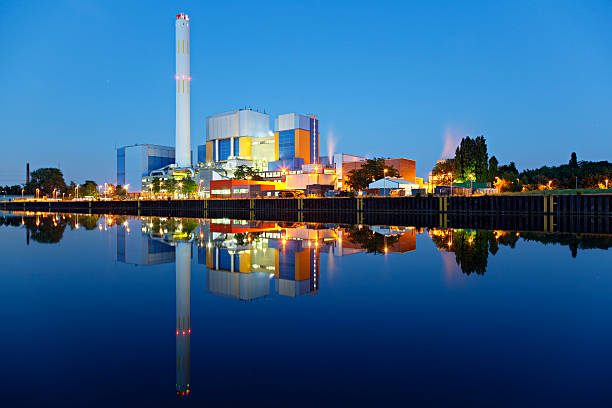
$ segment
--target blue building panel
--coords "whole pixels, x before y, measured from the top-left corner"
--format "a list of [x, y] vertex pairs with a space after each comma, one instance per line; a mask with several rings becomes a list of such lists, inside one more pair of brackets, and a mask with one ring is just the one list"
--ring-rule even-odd
[[279, 132], [279, 160], [284, 160], [293, 159], [295, 156], [295, 130], [287, 130]]
[[234, 141], [234, 156], [238, 156], [240, 155], [239, 148], [240, 144], [239, 142], [239, 138], [235, 138]]
[[225, 161], [229, 158], [231, 151], [230, 139], [221, 139], [223, 140], [219, 140], [219, 161]]
[[148, 156], [148, 168], [143, 171], [142, 176], [149, 176], [150, 171], [157, 170], [174, 163], [174, 158], [170, 157]]
[[116, 153], [117, 173], [117, 184], [122, 185], [126, 185], [126, 176], [125, 147], [117, 149]]
[[202, 163], [206, 162], [206, 145], [198, 145], [197, 148], [197, 159], [198, 163]]
[[289, 170], [300, 170], [304, 162], [304, 158], [293, 158], [295, 159], [283, 160], [273, 161], [268, 163], [268, 171], [281, 171], [282, 169]]

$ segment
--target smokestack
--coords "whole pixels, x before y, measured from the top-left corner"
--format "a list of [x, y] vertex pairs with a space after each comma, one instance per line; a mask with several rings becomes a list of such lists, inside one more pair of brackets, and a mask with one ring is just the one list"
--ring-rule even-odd
[[26, 165], [26, 183], [27, 185], [30, 181], [30, 166], [28, 162]]
[[182, 13], [176, 15], [175, 29], [176, 43], [176, 72], [175, 76], [176, 86], [176, 128], [175, 151], [175, 162], [179, 168], [191, 168], [190, 118], [190, 70], [189, 15]]

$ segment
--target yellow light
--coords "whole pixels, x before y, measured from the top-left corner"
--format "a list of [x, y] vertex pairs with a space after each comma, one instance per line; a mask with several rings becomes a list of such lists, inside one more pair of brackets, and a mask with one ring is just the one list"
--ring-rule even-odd
[[385, 254], [386, 253], [388, 252], [388, 248], [386, 246], [384, 249]]

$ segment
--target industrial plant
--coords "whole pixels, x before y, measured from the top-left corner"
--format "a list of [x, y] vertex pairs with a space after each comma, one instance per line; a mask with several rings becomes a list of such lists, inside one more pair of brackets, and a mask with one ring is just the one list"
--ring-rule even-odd
[[[359, 167], [367, 161], [366, 157], [338, 153], [330, 156], [320, 156], [320, 119], [316, 114], [284, 113], [274, 117], [274, 127], [270, 127], [271, 119], [268, 113], [247, 107], [207, 115], [205, 134], [195, 137], [203, 143], [198, 143], [195, 158], [191, 147], [190, 104], [191, 87], [190, 64], [190, 53], [194, 50], [190, 42], [190, 19], [188, 14], [178, 13], [175, 22], [176, 69], [175, 73], [176, 123], [175, 146], [164, 146], [140, 144], [115, 148], [116, 168], [116, 184], [125, 187], [129, 194], [143, 196], [151, 196], [164, 191], [164, 185], [191, 180], [197, 182], [197, 196], [201, 198], [277, 197], [284, 191], [300, 190], [309, 195], [322, 195], [328, 192], [346, 189], [345, 180], [348, 172]], [[422, 188], [422, 179], [416, 178], [414, 160], [399, 158], [386, 160], [385, 165], [393, 166], [401, 174], [394, 184], [404, 188], [409, 193], [413, 188]], [[239, 177], [245, 169], [249, 172], [245, 177]]]

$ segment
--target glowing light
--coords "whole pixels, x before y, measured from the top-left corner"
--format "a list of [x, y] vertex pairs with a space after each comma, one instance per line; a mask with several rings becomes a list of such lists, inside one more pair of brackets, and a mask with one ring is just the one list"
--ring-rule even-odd
[[176, 333], [177, 337], [179, 335], [179, 331], [177, 328]]
[[182, 334], [184, 337], [186, 333], [185, 334], [185, 330], [184, 331], [183, 329]]
[[188, 334], [190, 334], [191, 333], [191, 329], [189, 328], [188, 330]]
[[385, 254], [386, 253], [388, 252], [388, 248], [386, 246], [384, 249]]

